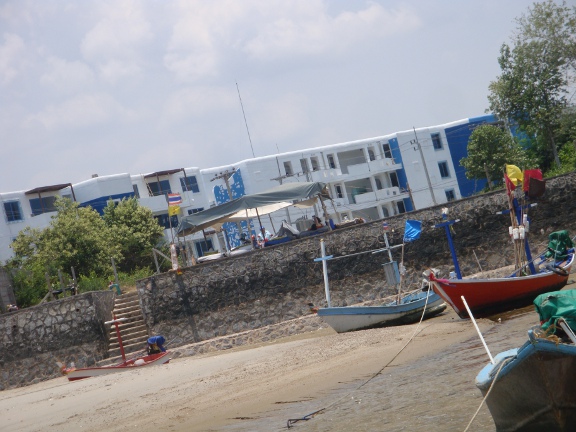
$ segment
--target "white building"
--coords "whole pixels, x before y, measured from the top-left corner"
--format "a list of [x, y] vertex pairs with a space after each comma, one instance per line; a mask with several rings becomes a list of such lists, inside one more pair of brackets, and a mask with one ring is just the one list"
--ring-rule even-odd
[[[394, 133], [389, 135], [251, 159], [216, 168], [179, 168], [138, 175], [122, 174], [94, 178], [75, 184], [64, 184], [40, 187], [26, 191], [0, 193], [4, 218], [0, 218], [0, 263], [12, 257], [10, 243], [24, 227], [40, 228], [47, 227], [54, 212], [54, 200], [56, 196], [64, 196], [102, 212], [108, 200], [118, 201], [126, 197], [137, 196], [141, 205], [149, 207], [165, 230], [166, 240], [172, 241], [174, 229], [180, 218], [245, 194], [260, 192], [285, 182], [320, 181], [328, 184], [335, 205], [328, 205], [329, 217], [336, 221], [358, 217], [374, 220], [468, 196], [482, 189], [486, 183], [467, 180], [458, 160], [466, 156], [468, 139], [475, 126], [496, 123], [492, 114], [442, 125]], [[280, 211], [272, 217], [261, 218], [261, 224], [274, 232], [284, 220], [302, 229], [308, 226], [314, 213], [322, 216], [320, 209], [307, 211], [303, 210]], [[186, 239], [195, 256], [202, 255], [206, 250], [224, 248], [224, 235], [209, 230]], [[180, 193], [182, 197], [181, 215], [169, 218], [166, 193]], [[238, 238], [233, 235], [228, 238], [233, 247]]]

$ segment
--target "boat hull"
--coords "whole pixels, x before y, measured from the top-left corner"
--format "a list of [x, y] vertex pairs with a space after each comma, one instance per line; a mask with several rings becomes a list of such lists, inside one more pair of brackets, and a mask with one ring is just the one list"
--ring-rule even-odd
[[[476, 384], [485, 397], [490, 390], [486, 403], [494, 420], [498, 432], [509, 432], [516, 431], [529, 432], [533, 431], [560, 432], [576, 430], [576, 366], [576, 346], [536, 338], [531, 335], [529, 341], [522, 348], [507, 351], [496, 356], [494, 365], [490, 363], [477, 375]], [[506, 361], [495, 381], [494, 378], [501, 366]]]
[[461, 318], [469, 318], [462, 299], [463, 296], [471, 311], [474, 316], [484, 316], [518, 307], [527, 305], [539, 295], [543, 293], [559, 290], [565, 286], [568, 280], [570, 269], [574, 258], [572, 254], [569, 260], [560, 266], [567, 272], [563, 275], [550, 271], [533, 275], [504, 278], [480, 279], [439, 279], [431, 278], [434, 291], [448, 303]]
[[444, 311], [447, 307], [446, 303], [435, 293], [430, 293], [427, 303], [426, 300], [426, 292], [418, 294], [414, 301], [402, 302], [398, 305], [394, 304], [381, 306], [360, 306], [338, 307], [322, 308], [318, 309], [318, 315], [337, 332], [341, 333], [371, 328], [407, 324], [418, 322], [421, 318], [426, 304], [426, 311], [424, 318], [429, 318], [439, 314]]
[[129, 360], [118, 365], [75, 369], [65, 372], [69, 381], [73, 381], [93, 377], [100, 376], [131, 370], [145, 368], [151, 366], [164, 364], [170, 362], [169, 352], [161, 352], [163, 353], [149, 355]]

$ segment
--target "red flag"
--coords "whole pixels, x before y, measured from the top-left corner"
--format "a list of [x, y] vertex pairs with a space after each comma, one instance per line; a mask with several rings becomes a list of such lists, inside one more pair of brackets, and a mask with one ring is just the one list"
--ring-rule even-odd
[[531, 170], [525, 170], [524, 173], [523, 189], [526, 193], [527, 192], [529, 191], [530, 179], [533, 178], [539, 180], [543, 180], [543, 176], [541, 170], [539, 169], [533, 169]]

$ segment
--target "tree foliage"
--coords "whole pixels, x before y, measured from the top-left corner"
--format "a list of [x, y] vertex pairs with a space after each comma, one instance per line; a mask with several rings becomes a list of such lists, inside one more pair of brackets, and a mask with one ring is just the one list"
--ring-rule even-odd
[[[54, 202], [57, 212], [47, 228], [41, 230], [27, 228], [21, 231], [11, 245], [15, 255], [8, 263], [8, 268], [13, 270], [17, 301], [20, 306], [27, 306], [38, 303], [48, 291], [48, 283], [58, 286], [58, 269], [65, 275], [70, 273], [73, 267], [77, 279], [81, 281], [109, 280], [113, 274], [111, 258], [113, 258], [118, 272], [148, 274], [153, 264], [151, 250], [162, 238], [163, 231], [154, 218], [150, 210], [139, 205], [136, 199], [123, 200], [117, 206], [110, 200], [103, 217], [90, 207], [82, 207], [66, 198], [59, 198]], [[45, 279], [49, 274], [49, 282]]]
[[503, 168], [505, 164], [511, 164], [522, 166], [526, 165], [526, 157], [520, 145], [506, 132], [497, 126], [489, 125], [483, 125], [475, 129], [470, 136], [467, 149], [468, 156], [460, 160], [460, 164], [466, 169], [466, 175], [468, 179], [486, 179], [489, 185], [494, 183], [498, 183], [502, 181], [503, 173]]
[[489, 87], [489, 96], [490, 110], [500, 118], [512, 121], [529, 136], [538, 136], [540, 145], [545, 144], [544, 169], [554, 163], [559, 164], [558, 149], [563, 143], [558, 141], [557, 132], [560, 120], [570, 102], [567, 96], [571, 88], [576, 82], [576, 7], [568, 7], [564, 1], [560, 6], [549, 0], [541, 3], [535, 3], [528, 13], [517, 19], [517, 30], [511, 46], [503, 43], [498, 60], [502, 73]]
[[140, 206], [136, 198], [123, 199], [117, 206], [114, 202], [110, 201], [104, 211], [103, 219], [109, 229], [119, 248], [120, 254], [119, 265], [122, 270], [126, 272], [130, 272], [149, 265], [151, 254], [151, 249], [157, 246], [163, 237], [163, 229], [154, 218], [150, 209]]

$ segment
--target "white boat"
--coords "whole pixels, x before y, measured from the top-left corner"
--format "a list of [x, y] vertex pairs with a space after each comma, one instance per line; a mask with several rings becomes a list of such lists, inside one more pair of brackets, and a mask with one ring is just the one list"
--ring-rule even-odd
[[425, 309], [424, 319], [433, 317], [444, 311], [448, 307], [443, 299], [434, 292], [419, 291], [402, 297], [398, 305], [397, 301], [380, 306], [354, 306], [319, 308], [317, 314], [338, 333], [353, 331], [371, 328], [414, 323], [420, 320]]

